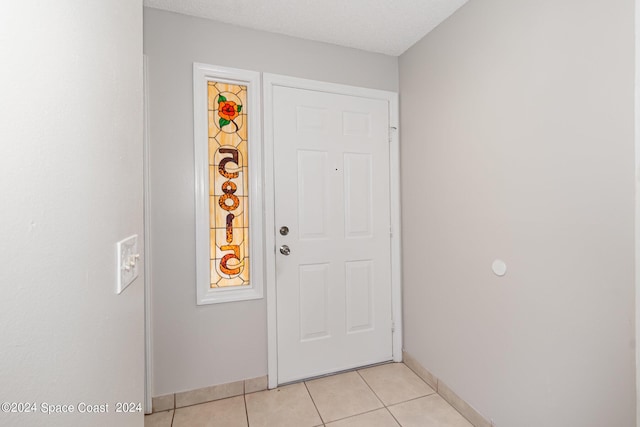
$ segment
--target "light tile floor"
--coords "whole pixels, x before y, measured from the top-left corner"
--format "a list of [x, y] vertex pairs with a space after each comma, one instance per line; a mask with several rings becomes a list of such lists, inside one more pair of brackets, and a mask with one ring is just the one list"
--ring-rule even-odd
[[391, 363], [290, 385], [273, 390], [257, 392], [235, 397], [152, 414], [145, 417], [145, 427], [315, 427], [319, 426], [334, 427], [474, 427], [403, 363]]

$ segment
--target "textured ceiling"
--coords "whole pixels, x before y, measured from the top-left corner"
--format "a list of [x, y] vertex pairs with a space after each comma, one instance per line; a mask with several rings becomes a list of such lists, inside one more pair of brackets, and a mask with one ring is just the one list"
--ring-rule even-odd
[[260, 30], [278, 33], [396, 56], [401, 54], [464, 4], [468, 0], [144, 0], [145, 6], [201, 17]]

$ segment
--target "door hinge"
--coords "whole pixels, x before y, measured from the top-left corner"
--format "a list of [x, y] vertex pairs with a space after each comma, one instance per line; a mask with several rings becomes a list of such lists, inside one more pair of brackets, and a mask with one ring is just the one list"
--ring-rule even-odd
[[393, 236], [393, 230], [391, 226], [390, 225], [389, 233], [391, 239]]
[[396, 322], [392, 321], [391, 326], [391, 331], [392, 333], [395, 332], [395, 323]]

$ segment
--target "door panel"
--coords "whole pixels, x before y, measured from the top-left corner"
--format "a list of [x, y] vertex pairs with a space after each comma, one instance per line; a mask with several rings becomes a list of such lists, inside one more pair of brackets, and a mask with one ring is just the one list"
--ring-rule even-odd
[[328, 320], [329, 316], [328, 309], [328, 280], [329, 264], [318, 264], [316, 265], [301, 265], [299, 268], [299, 285], [300, 289], [299, 294], [300, 332], [300, 341], [307, 341], [313, 339], [323, 338], [329, 336]]
[[365, 331], [369, 331], [374, 328], [373, 315], [373, 264], [371, 260], [365, 261], [354, 261], [346, 263], [346, 301], [347, 333], [355, 333]]
[[276, 251], [277, 339], [278, 345], [278, 383], [283, 383], [392, 359], [390, 249], [389, 156], [388, 132], [389, 108], [388, 101], [276, 86], [273, 91], [275, 210], [276, 231], [283, 226], [289, 227], [289, 234], [276, 236], [276, 246], [287, 245], [290, 249], [289, 256]]
[[300, 239], [310, 239], [327, 238], [328, 222], [329, 198], [328, 189], [329, 185], [328, 168], [328, 153], [320, 151], [299, 150], [297, 166], [298, 174], [298, 226]]
[[345, 236], [348, 238], [372, 238], [372, 222], [373, 212], [372, 197], [373, 161], [371, 154], [359, 153], [344, 153], [344, 169], [345, 197], [344, 201], [345, 217]]

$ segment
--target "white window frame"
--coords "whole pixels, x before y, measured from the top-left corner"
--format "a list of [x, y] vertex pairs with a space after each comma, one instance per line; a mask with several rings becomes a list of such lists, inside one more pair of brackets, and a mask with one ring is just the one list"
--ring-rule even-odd
[[[264, 230], [262, 218], [263, 209], [261, 107], [261, 80], [259, 72], [224, 67], [199, 63], [193, 63], [194, 116], [195, 203], [196, 245], [196, 269], [197, 305], [202, 305], [263, 298], [264, 270]], [[208, 140], [207, 85], [208, 81], [213, 81], [247, 86], [247, 103], [246, 110], [248, 114], [249, 196], [248, 200], [249, 218], [249, 237], [250, 285], [225, 288], [210, 288], [210, 237]]]

